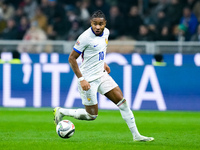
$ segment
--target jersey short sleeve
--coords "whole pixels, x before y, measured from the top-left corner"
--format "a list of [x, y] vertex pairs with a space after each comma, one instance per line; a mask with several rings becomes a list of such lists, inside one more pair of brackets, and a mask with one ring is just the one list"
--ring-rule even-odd
[[86, 33], [84, 33], [80, 35], [77, 40], [73, 48], [74, 50], [80, 54], [83, 52], [88, 45], [88, 39]]

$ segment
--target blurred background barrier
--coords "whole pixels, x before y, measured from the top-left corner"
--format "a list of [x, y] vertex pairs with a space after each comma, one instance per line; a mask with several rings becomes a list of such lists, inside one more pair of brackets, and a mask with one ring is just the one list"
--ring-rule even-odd
[[[113, 52], [124, 53], [131, 53], [152, 54], [158, 53], [165, 54], [172, 54], [177, 53], [190, 54], [194, 54], [200, 52], [200, 42], [196, 42], [192, 41], [188, 42], [180, 41], [176, 41], [171, 42], [167, 41], [159, 42], [145, 42], [130, 40], [123, 41], [119, 40], [110, 40], [108, 45], [107, 52], [109, 53]], [[24, 52], [33, 53], [40, 53], [44, 52], [49, 53], [55, 52], [56, 53], [60, 53], [69, 54], [71, 51], [75, 43], [75, 41], [49, 41], [51, 40], [43, 41], [29, 41], [11, 40], [13, 41], [7, 40], [0, 40], [0, 52], [9, 52], [15, 50], [19, 51], [20, 53]]]
[[[156, 61], [154, 55], [150, 54], [143, 55], [136, 53], [131, 54], [109, 53], [105, 59], [111, 68], [111, 75], [120, 86], [132, 110], [158, 110], [162, 111], [169, 110], [179, 110], [200, 111], [200, 82], [199, 78], [200, 74], [200, 55], [199, 53], [191, 55], [178, 53], [173, 55], [171, 54], [163, 55], [163, 59], [164, 65], [156, 66], [151, 64]], [[0, 64], [0, 106], [5, 107], [54, 107], [58, 106], [71, 107], [82, 107], [80, 96], [77, 90], [77, 79], [68, 63], [68, 54], [47, 53], [35, 54], [22, 53], [21, 58], [22, 64], [12, 64], [8, 63]], [[100, 109], [116, 109], [116, 106], [103, 96], [98, 95]], [[9, 61], [11, 59], [10, 53], [2, 53], [1, 55]]]

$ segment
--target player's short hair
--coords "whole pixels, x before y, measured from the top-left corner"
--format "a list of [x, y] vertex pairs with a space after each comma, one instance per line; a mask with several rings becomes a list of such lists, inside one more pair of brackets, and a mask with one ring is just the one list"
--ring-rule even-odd
[[96, 18], [104, 18], [106, 20], [105, 14], [100, 10], [95, 11], [92, 15], [91, 18], [91, 19]]

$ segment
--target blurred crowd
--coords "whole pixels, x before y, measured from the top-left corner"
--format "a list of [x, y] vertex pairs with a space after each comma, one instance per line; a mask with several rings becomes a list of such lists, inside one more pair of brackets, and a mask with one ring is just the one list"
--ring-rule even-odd
[[105, 13], [107, 20], [107, 27], [110, 31], [110, 39], [131, 39], [141, 41], [200, 41], [200, 0], [0, 0], [0, 40], [56, 40], [65, 40], [70, 41], [74, 40], [86, 29], [90, 26], [90, 15], [97, 10], [101, 10]]

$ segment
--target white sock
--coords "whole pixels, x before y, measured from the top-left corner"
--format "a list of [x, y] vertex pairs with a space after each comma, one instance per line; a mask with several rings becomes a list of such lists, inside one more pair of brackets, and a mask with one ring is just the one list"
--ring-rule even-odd
[[97, 115], [91, 115], [88, 113], [87, 113], [85, 109], [68, 109], [60, 108], [59, 110], [63, 115], [73, 117], [80, 120], [93, 120], [97, 118]]
[[125, 120], [132, 134], [134, 139], [140, 136], [141, 136], [139, 132], [135, 123], [135, 119], [133, 114], [128, 105], [125, 99], [124, 98], [116, 105], [118, 106], [123, 119]]

